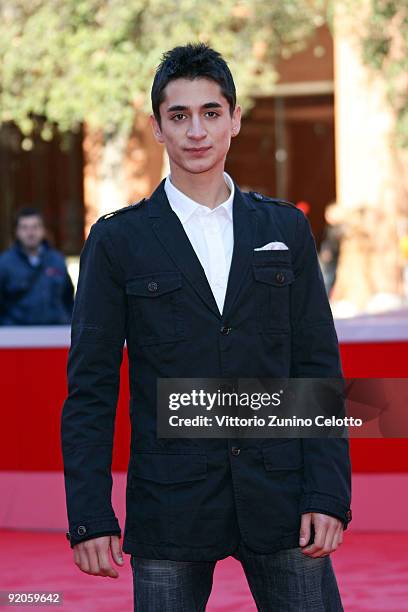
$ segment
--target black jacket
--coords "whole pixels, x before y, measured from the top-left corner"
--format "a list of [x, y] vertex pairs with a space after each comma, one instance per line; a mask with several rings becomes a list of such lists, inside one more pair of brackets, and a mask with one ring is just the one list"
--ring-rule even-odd
[[[347, 439], [158, 439], [156, 435], [156, 382], [158, 377], [196, 378], [263, 377], [342, 377], [337, 337], [317, 257], [315, 242], [306, 216], [292, 205], [275, 202], [259, 194], [236, 192], [233, 204], [234, 249], [223, 315], [219, 311], [202, 267], [177, 216], [168, 204], [163, 181], [149, 199], [106, 216], [94, 224], [81, 254], [80, 274], [72, 322], [72, 340], [68, 364], [69, 391], [62, 412], [61, 428], [70, 544], [100, 535], [122, 534], [111, 504], [111, 463], [115, 416], [119, 387], [119, 373], [125, 338], [129, 357], [131, 440], [126, 496], [126, 516], [123, 551], [148, 558], [209, 561], [229, 556], [241, 539], [253, 550], [262, 553], [298, 546], [301, 513], [314, 511], [336, 516], [347, 526], [350, 519], [350, 459]], [[253, 251], [257, 247], [276, 240], [287, 243], [289, 250]]]

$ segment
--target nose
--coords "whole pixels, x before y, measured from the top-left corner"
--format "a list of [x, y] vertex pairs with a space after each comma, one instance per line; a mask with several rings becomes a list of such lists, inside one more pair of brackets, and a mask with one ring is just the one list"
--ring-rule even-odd
[[201, 140], [207, 136], [206, 130], [205, 130], [200, 117], [192, 117], [192, 119], [187, 132], [187, 136], [192, 139], [197, 140]]

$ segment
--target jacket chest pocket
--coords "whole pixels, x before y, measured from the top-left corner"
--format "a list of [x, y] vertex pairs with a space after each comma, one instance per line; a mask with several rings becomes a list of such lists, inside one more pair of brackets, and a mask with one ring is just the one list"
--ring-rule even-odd
[[130, 333], [134, 338], [135, 342], [140, 346], [179, 341], [185, 337], [185, 328], [184, 321], [182, 280], [181, 273], [171, 271], [154, 273], [147, 275], [138, 276], [128, 280], [126, 284], [126, 291], [130, 313], [130, 322], [131, 328]]
[[294, 280], [294, 274], [290, 264], [279, 264], [274, 262], [272, 263], [257, 263], [253, 264], [253, 271], [255, 282], [255, 291], [257, 330], [261, 333], [276, 332], [290, 332], [290, 287]]

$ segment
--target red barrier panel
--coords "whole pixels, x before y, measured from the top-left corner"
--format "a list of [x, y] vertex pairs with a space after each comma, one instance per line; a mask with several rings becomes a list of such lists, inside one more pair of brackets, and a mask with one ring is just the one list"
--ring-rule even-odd
[[[68, 348], [42, 348], [0, 348], [1, 395], [1, 419], [0, 470], [45, 471], [59, 471], [63, 469], [60, 445], [60, 421], [62, 405], [66, 395], [66, 365]], [[341, 343], [341, 351], [345, 377], [408, 377], [408, 341], [402, 342]], [[355, 472], [385, 473], [390, 472], [408, 472], [408, 439], [352, 439], [351, 444], [353, 468]], [[126, 471], [129, 454], [130, 437], [128, 411], [129, 388], [127, 374], [128, 365], [126, 349], [121, 372], [121, 387], [116, 422], [113, 470]]]
[[[408, 378], [408, 341], [399, 342], [341, 343], [340, 348], [345, 377], [388, 378]], [[350, 440], [353, 472], [378, 473], [404, 473], [408, 472], [408, 439], [354, 439]]]

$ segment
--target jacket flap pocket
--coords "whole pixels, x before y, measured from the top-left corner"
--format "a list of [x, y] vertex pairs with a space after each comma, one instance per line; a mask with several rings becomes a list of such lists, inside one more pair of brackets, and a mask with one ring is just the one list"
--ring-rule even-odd
[[207, 474], [207, 456], [203, 454], [198, 455], [188, 454], [148, 453], [138, 452], [135, 455], [130, 468], [130, 477], [131, 483], [134, 478], [140, 478], [165, 484], [186, 482], [200, 480], [206, 478]]
[[177, 272], [158, 272], [129, 279], [126, 283], [126, 294], [144, 297], [158, 297], [162, 295], [181, 288], [182, 282], [181, 273]]
[[273, 285], [279, 287], [283, 287], [293, 282], [294, 280], [294, 274], [291, 268], [281, 266], [253, 265], [254, 274], [257, 281]]
[[282, 443], [262, 448], [263, 459], [266, 470], [270, 471], [293, 470], [302, 468], [303, 464], [303, 447], [301, 439], [294, 438], [296, 439], [286, 440]]

